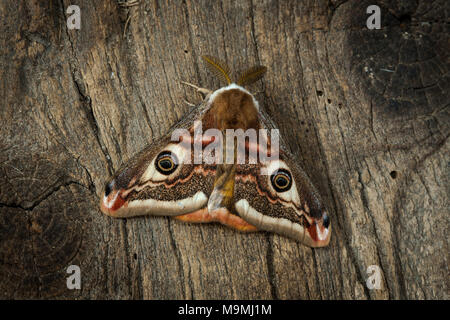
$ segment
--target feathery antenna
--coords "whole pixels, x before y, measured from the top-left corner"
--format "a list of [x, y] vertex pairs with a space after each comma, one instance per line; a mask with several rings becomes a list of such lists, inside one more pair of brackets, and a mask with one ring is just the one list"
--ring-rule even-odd
[[231, 84], [232, 82], [230, 76], [230, 70], [227, 64], [218, 59], [214, 57], [205, 55], [206, 56], [202, 56], [202, 57], [207, 63], [208, 68], [220, 79], [227, 83], [227, 84]]
[[242, 73], [237, 82], [238, 85], [242, 86], [249, 85], [253, 83], [262, 78], [267, 70], [268, 69], [264, 66], [255, 66], [248, 69]]

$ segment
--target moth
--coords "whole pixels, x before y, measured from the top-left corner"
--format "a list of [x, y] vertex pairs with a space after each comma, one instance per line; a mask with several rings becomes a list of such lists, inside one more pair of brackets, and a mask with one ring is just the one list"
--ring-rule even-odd
[[[231, 80], [229, 67], [219, 59], [209, 56], [203, 56], [207, 66], [228, 85], [214, 91], [186, 83], [205, 96], [199, 105], [192, 105], [188, 114], [163, 137], [148, 146], [120, 168], [106, 184], [104, 194], [100, 202], [101, 212], [112, 217], [125, 218], [142, 215], [169, 216], [182, 221], [194, 223], [218, 222], [242, 232], [268, 231], [292, 238], [308, 246], [319, 247], [329, 245], [331, 228], [329, 215], [316, 189], [280, 137], [275, 137], [276, 127], [254, 96], [244, 87], [261, 79], [267, 70], [262, 66], [255, 66], [242, 73], [235, 83]], [[240, 145], [237, 135], [233, 136], [229, 132], [245, 133]], [[252, 131], [266, 133], [255, 136], [245, 135]], [[197, 161], [207, 154], [209, 161]], [[199, 123], [203, 134], [198, 134]], [[277, 148], [271, 148], [277, 143]]]

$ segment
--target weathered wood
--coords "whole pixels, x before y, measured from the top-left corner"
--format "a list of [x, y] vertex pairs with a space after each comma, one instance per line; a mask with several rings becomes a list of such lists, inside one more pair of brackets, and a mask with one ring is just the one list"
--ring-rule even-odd
[[[122, 8], [114, 1], [60, 1], [2, 1], [0, 5], [1, 27], [0, 38], [0, 99], [0, 298], [46, 298], [245, 299], [319, 299], [448, 298], [449, 126], [449, 1], [177, 1], [170, 4], [160, 1], [141, 0], [137, 7]], [[163, 133], [189, 109], [183, 100], [199, 101], [199, 95], [179, 83], [183, 80], [216, 90], [220, 85], [202, 65], [201, 54], [219, 56], [237, 71], [257, 62], [269, 68], [264, 80], [250, 88], [275, 120], [290, 147], [321, 192], [330, 209], [334, 235], [328, 248], [312, 249], [271, 233], [241, 234], [220, 225], [191, 225], [161, 217], [115, 220], [101, 214], [97, 206], [107, 177], [129, 158]], [[366, 7], [377, 3], [382, 9], [382, 30], [366, 29]], [[66, 268], [72, 264], [81, 266], [82, 290], [67, 290]], [[369, 290], [366, 285], [368, 265], [379, 265], [383, 275], [381, 290]], [[81, 30], [66, 29], [67, 9], [72, 3], [81, 6]]]

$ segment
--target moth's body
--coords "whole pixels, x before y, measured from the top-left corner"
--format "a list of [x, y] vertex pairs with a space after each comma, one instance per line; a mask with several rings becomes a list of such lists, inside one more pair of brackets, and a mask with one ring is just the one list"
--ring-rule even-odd
[[[201, 120], [203, 132], [209, 129], [216, 129], [224, 133], [227, 129], [242, 130], [275, 129], [274, 125], [260, 108], [254, 96], [242, 87], [233, 83], [208, 94], [200, 106], [194, 107], [186, 119], [175, 127], [189, 129], [189, 134], [178, 141], [171, 141], [170, 133], [145, 149], [117, 172], [107, 185], [101, 204], [102, 213], [115, 217], [126, 217], [149, 214], [171, 216], [185, 222], [218, 222], [244, 232], [263, 230], [275, 232], [295, 239], [313, 247], [324, 246], [329, 243], [331, 230], [328, 216], [316, 191], [306, 175], [296, 164], [281, 142], [278, 159], [252, 164], [241, 164], [236, 162], [237, 149], [224, 147], [224, 159], [227, 153], [234, 155], [235, 163], [195, 164], [192, 144], [195, 140], [194, 129], [194, 120]], [[247, 142], [245, 146], [247, 152], [252, 148], [260, 149], [263, 142], [270, 146], [271, 140], [270, 134], [265, 142], [259, 140], [255, 146]], [[203, 151], [212, 141], [204, 135], [202, 142]], [[270, 174], [261, 174], [266, 171]]]

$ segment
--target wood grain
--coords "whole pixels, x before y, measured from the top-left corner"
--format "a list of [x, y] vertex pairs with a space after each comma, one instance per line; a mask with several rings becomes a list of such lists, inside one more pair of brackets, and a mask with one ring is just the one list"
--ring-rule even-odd
[[[0, 298], [117, 299], [448, 299], [449, 151], [449, 1], [311, 1], [140, 1], [138, 6], [123, 8], [115, 1], [6, 1], [0, 3], [0, 182]], [[200, 96], [179, 82], [183, 80], [216, 90], [221, 85], [206, 69], [200, 58], [206, 53], [225, 60], [237, 72], [257, 63], [268, 67], [266, 78], [249, 88], [274, 119], [293, 153], [317, 186], [331, 212], [333, 235], [328, 248], [312, 249], [272, 233], [241, 234], [220, 225], [191, 225], [160, 216], [115, 220], [101, 214], [97, 206], [107, 178], [127, 159], [167, 131], [189, 108], [183, 101], [200, 102]], [[382, 13], [382, 30], [366, 29], [366, 7], [378, 3]], [[81, 267], [82, 290], [68, 290], [66, 286], [67, 267], [73, 263]], [[66, 8], [73, 3], [81, 7], [81, 30], [66, 29]], [[382, 272], [381, 290], [367, 289], [367, 266], [378, 265]]]

